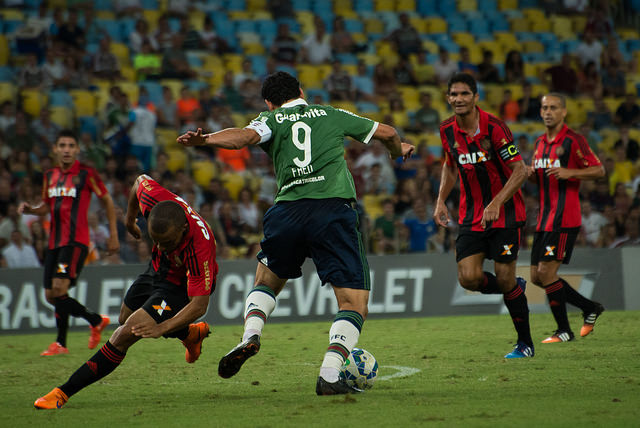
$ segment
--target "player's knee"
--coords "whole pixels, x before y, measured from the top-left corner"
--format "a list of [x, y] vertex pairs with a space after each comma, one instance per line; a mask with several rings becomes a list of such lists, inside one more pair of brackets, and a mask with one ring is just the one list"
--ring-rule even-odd
[[458, 273], [458, 281], [462, 287], [466, 289], [471, 291], [475, 291], [479, 289], [481, 285], [484, 278], [481, 270], [478, 274], [478, 272], [468, 272], [464, 271]]
[[530, 278], [531, 282], [537, 286], [541, 287], [544, 285], [541, 279], [541, 277], [537, 269], [532, 269], [530, 274]]

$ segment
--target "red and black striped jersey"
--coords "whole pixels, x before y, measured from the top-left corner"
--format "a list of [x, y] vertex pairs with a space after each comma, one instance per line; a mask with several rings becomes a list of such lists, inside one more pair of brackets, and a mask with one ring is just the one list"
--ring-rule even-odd
[[166, 280], [178, 286], [187, 287], [188, 296], [199, 296], [211, 294], [215, 288], [215, 282], [218, 271], [218, 266], [216, 260], [216, 244], [214, 236], [207, 222], [181, 198], [167, 190], [151, 179], [145, 179], [140, 182], [137, 191], [140, 211], [146, 218], [156, 203], [167, 200], [177, 202], [184, 210], [188, 225], [188, 230], [177, 248], [169, 253], [161, 252], [155, 244], [152, 251], [152, 261], [155, 271]]
[[55, 167], [45, 172], [43, 180], [43, 201], [49, 205], [51, 218], [50, 227], [49, 250], [71, 244], [81, 244], [89, 247], [89, 230], [87, 216], [92, 192], [101, 198], [106, 194], [107, 190], [95, 169], [76, 161], [68, 170], [64, 171], [59, 167]]
[[559, 180], [554, 176], [548, 176], [546, 173], [548, 168], [559, 167], [573, 169], [581, 169], [601, 165], [600, 160], [591, 150], [585, 138], [571, 129], [565, 124], [553, 141], [549, 142], [545, 133], [538, 137], [535, 143], [533, 162], [537, 184], [539, 188], [539, 205], [537, 231], [560, 231], [581, 226], [581, 213], [579, 195], [580, 179]]
[[[514, 142], [512, 134], [506, 124], [496, 117], [478, 108], [479, 116], [479, 126], [476, 134], [472, 136], [460, 129], [454, 115], [440, 124], [440, 134], [445, 156], [445, 163], [457, 165], [461, 182], [460, 190], [459, 223], [461, 228], [476, 231], [483, 231], [481, 224], [484, 209], [502, 189], [512, 173], [509, 164], [522, 159]], [[487, 228], [513, 228], [522, 226], [526, 219], [522, 194], [519, 189], [501, 208], [499, 219], [491, 223]]]

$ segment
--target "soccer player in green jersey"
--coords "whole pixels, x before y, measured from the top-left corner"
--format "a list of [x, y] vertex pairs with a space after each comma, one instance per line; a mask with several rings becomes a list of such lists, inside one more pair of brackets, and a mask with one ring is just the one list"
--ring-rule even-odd
[[268, 108], [243, 129], [231, 128], [210, 134], [202, 134], [202, 130], [190, 131], [177, 138], [178, 142], [186, 146], [207, 145], [229, 149], [240, 149], [249, 145], [258, 145], [273, 159], [278, 187], [275, 203], [265, 214], [263, 220], [264, 234], [253, 289], [246, 298], [244, 316], [244, 334], [241, 342], [220, 360], [218, 371], [221, 377], [228, 378], [236, 374], [244, 362], [259, 351], [261, 334], [266, 320], [275, 308], [277, 296], [289, 278], [302, 276], [301, 267], [306, 257], [311, 257], [323, 284], [332, 284], [339, 310], [329, 331], [329, 345], [322, 364], [316, 386], [317, 395], [333, 395], [360, 391], [339, 378], [340, 368], [356, 344], [366, 317], [370, 286], [369, 268], [358, 228], [359, 219], [353, 204], [356, 198], [354, 183], [344, 158], [344, 138], [348, 136], [367, 144], [374, 138], [383, 142], [393, 158], [411, 156], [415, 147], [402, 141], [393, 127], [327, 105], [308, 105], [297, 79], [286, 72], [276, 72], [265, 79], [261, 93]]

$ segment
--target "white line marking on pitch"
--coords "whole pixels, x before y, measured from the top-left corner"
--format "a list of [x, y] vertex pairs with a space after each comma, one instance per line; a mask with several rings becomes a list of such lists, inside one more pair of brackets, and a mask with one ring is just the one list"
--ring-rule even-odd
[[389, 380], [394, 378], [405, 377], [410, 376], [416, 374], [421, 371], [420, 369], [408, 367], [400, 366], [381, 366], [381, 368], [389, 368], [394, 369], [399, 371], [395, 373], [390, 375], [381, 376], [377, 377], [376, 381], [380, 381]]

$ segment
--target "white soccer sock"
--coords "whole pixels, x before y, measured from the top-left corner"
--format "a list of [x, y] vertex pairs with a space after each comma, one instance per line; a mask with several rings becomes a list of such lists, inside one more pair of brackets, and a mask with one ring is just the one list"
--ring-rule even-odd
[[249, 294], [245, 302], [244, 319], [245, 319], [244, 328], [243, 341], [245, 341], [250, 337], [257, 334], [261, 336], [266, 320], [275, 308], [276, 304], [275, 294], [270, 288], [263, 285], [257, 285]]
[[330, 339], [329, 347], [324, 357], [320, 371], [320, 376], [328, 382], [332, 383], [338, 381], [340, 370], [346, 358], [357, 343], [359, 338], [360, 332], [353, 323], [343, 319], [337, 319], [333, 323], [329, 333]]

